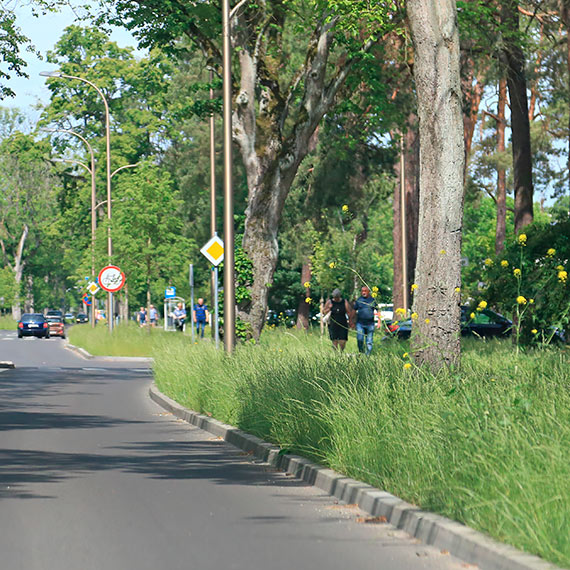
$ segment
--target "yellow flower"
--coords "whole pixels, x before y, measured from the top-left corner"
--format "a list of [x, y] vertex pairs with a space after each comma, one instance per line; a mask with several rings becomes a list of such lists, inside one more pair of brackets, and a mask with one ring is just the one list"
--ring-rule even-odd
[[514, 276], [518, 278], [521, 276], [521, 270], [519, 268], [515, 268], [513, 271]]
[[557, 265], [559, 266], [556, 266], [556, 269], [559, 271], [563, 271], [564, 269], [565, 268], [561, 265]]
[[418, 314], [415, 312], [414, 311], [411, 315], [411, 318], [414, 320], [418, 318]]
[[527, 303], [527, 299], [523, 296], [521, 295], [516, 298], [516, 302], [520, 305], [523, 305]]
[[455, 287], [455, 289], [454, 289], [456, 293], [460, 293], [461, 290], [460, 287]]
[[487, 258], [484, 260], [484, 264], [488, 267], [492, 266], [493, 264], [493, 260], [489, 258]]
[[372, 288], [372, 292], [376, 292], [376, 294], [379, 290], [380, 289], [376, 286], [373, 286]]
[[527, 237], [526, 234], [523, 233], [519, 235], [518, 240], [518, 241], [521, 246], [525, 246], [527, 241]]
[[403, 354], [403, 358], [407, 358], [408, 357], [408, 353], [406, 352]]
[[440, 255], [446, 255], [446, 253], [447, 253], [445, 249], [443, 249], [440, 251]]
[[308, 282], [306, 282], [302, 285], [306, 288], [310, 288], [311, 284], [310, 286], [310, 282], [306, 281]]
[[378, 293], [374, 292], [372, 292], [371, 295], [372, 298], [376, 298], [378, 295]]
[[348, 205], [344, 204], [342, 207], [342, 211], [346, 213], [347, 211], [348, 213], [349, 209]]
[[564, 270], [560, 270], [558, 273], [558, 278], [560, 282], [565, 283], [567, 279], [567, 272]]
[[549, 257], [553, 257], [555, 255], [556, 251], [554, 248], [549, 248], [546, 255]]
[[491, 382], [495, 382], [497, 380], [495, 378], [491, 378], [490, 380]]
[[506, 260], [502, 260], [501, 262], [501, 266], [505, 268], [509, 266], [509, 262]]
[[426, 318], [425, 321], [426, 324], [429, 324], [430, 323], [430, 319], [428, 318]]
[[329, 265], [330, 268], [333, 269], [337, 266], [336, 265], [335, 262], [330, 262]]
[[417, 290], [418, 289], [418, 285], [415, 283], [414, 282], [411, 286], [411, 290], [412, 292]]
[[408, 362], [404, 364], [403, 367], [406, 370], [410, 369], [412, 366], [412, 364]]
[[405, 314], [406, 312], [407, 311], [403, 308], [399, 307], [400, 308], [397, 308], [395, 312], [398, 314]]
[[476, 317], [476, 314], [473, 312], [470, 313], [470, 318], [473, 319]]
[[481, 310], [487, 308], [487, 302], [483, 300], [482, 302], [481, 300], [477, 308]]
[[538, 333], [538, 330], [536, 329], [532, 329], [531, 332], [534, 336], [535, 335]]
[[310, 303], [312, 302], [312, 298], [310, 297], [306, 297], [305, 300], [306, 303]]
[[532, 298], [530, 299], [529, 300], [529, 304], [534, 304], [534, 299]]

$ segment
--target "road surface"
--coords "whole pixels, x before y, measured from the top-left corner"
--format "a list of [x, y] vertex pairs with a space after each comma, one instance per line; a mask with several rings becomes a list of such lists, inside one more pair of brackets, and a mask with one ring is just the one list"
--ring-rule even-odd
[[148, 390], [152, 377], [144, 362], [125, 363], [98, 359], [86, 360], [67, 349], [61, 339], [17, 339], [14, 331], [0, 331], [0, 360], [13, 360], [17, 368], [0, 371], [0, 567], [4, 570], [213, 570], [240, 569], [247, 570], [316, 569], [449, 570], [467, 567], [444, 552], [422, 544], [386, 524], [365, 524], [357, 507], [338, 505], [332, 498], [281, 472], [276, 472], [209, 434], [174, 418], [149, 399]]

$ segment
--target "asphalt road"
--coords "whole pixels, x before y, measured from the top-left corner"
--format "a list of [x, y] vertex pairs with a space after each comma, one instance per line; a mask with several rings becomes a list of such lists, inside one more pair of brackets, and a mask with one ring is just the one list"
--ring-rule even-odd
[[209, 434], [176, 419], [151, 401], [147, 394], [152, 378], [144, 363], [86, 360], [68, 350], [60, 339], [17, 339], [14, 332], [0, 331], [0, 360], [14, 360], [17, 369], [0, 371], [0, 567], [4, 570], [169, 570], [284, 569], [299, 568], [410, 570], [464, 568], [468, 566], [434, 548], [423, 545], [388, 524], [365, 524], [357, 507], [338, 505], [332, 498], [282, 472], [276, 472]]

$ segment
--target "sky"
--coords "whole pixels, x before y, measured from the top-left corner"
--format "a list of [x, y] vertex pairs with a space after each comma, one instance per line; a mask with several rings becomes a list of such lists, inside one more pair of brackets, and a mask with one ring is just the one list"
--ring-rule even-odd
[[[50, 13], [39, 18], [33, 16], [30, 6], [21, 4], [13, 9], [17, 17], [17, 24], [24, 35], [28, 37], [44, 59], [42, 60], [24, 49], [20, 55], [28, 64], [24, 70], [30, 77], [26, 79], [14, 77], [5, 83], [16, 93], [16, 97], [3, 100], [0, 104], [6, 107], [17, 107], [33, 119], [39, 117], [39, 111], [33, 109], [40, 103], [48, 104], [50, 93], [46, 86], [46, 78], [38, 75], [42, 71], [51, 71], [56, 70], [56, 66], [45, 61], [46, 52], [51, 50], [62, 34], [64, 29], [75, 22], [76, 16], [70, 8], [66, 8], [56, 13]], [[111, 39], [116, 42], [122, 47], [129, 46], [136, 46], [136, 41], [127, 30], [114, 28]]]

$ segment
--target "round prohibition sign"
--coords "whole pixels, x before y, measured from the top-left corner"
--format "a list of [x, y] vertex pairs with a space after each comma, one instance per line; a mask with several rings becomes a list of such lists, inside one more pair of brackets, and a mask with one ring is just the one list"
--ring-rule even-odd
[[99, 286], [106, 291], [112, 293], [119, 291], [125, 283], [125, 274], [116, 266], [110, 265], [105, 267], [99, 272], [98, 279]]

